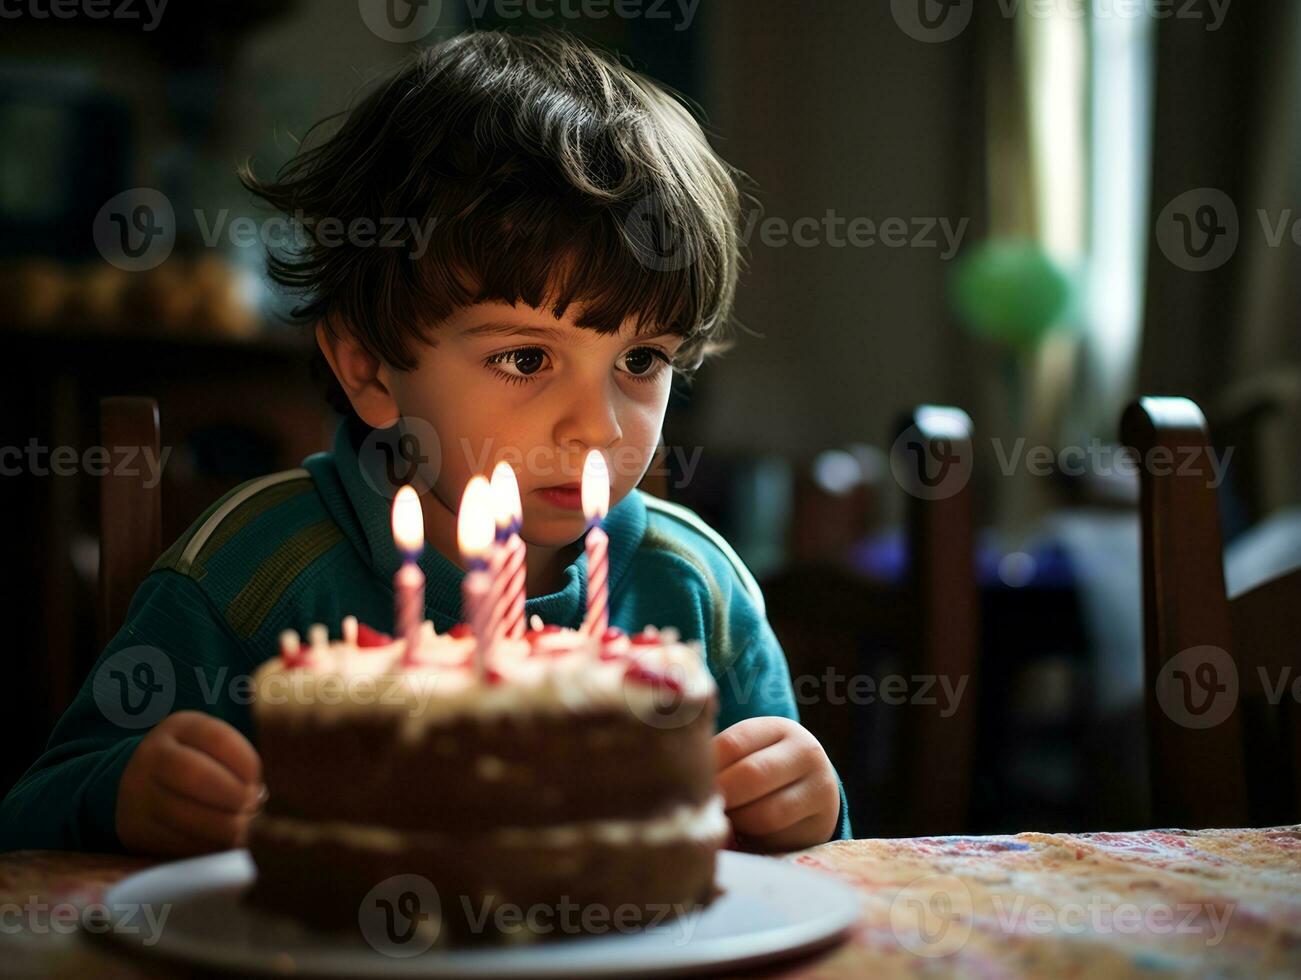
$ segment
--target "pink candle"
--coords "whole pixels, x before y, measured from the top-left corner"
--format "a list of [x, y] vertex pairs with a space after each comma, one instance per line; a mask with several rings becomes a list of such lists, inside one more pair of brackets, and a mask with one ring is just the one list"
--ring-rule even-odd
[[492, 513], [491, 487], [487, 479], [476, 475], [468, 483], [463, 494], [458, 515], [458, 546], [467, 567], [462, 588], [463, 615], [474, 631], [476, 642], [473, 660], [477, 678], [481, 681], [485, 680], [487, 651], [492, 641], [489, 623], [491, 614], [490, 595], [492, 580], [488, 570], [488, 561], [494, 538], [494, 524]]
[[425, 577], [417, 563], [424, 544], [422, 511], [418, 493], [409, 485], [403, 485], [395, 496], [392, 513], [392, 525], [395, 542], [404, 555], [404, 560], [394, 577], [395, 605], [395, 633], [404, 643], [401, 663], [408, 667], [416, 661], [421, 626], [424, 619]]
[[608, 626], [608, 537], [600, 525], [608, 510], [610, 490], [608, 468], [603, 455], [599, 450], [591, 450], [585, 460], [581, 488], [582, 503], [588, 526], [585, 542], [585, 551], [587, 558], [587, 609], [582, 629], [590, 635], [601, 636]]
[[491, 482], [497, 533], [497, 547], [494, 553], [500, 579], [500, 593], [497, 598], [504, 608], [498, 626], [502, 636], [517, 639], [523, 638], [526, 629], [525, 618], [526, 583], [525, 545], [519, 533], [522, 527], [522, 512], [518, 484], [512, 467], [503, 460], [494, 469]]

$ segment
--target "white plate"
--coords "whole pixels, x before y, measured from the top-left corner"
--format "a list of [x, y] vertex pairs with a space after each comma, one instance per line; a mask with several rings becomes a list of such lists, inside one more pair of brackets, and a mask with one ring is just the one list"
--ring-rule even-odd
[[717, 881], [724, 891], [708, 908], [640, 932], [560, 939], [525, 946], [443, 951], [436, 948], [403, 959], [374, 950], [358, 936], [341, 937], [307, 931], [289, 920], [252, 909], [239, 899], [256, 875], [249, 853], [240, 849], [171, 863], [133, 875], [110, 888], [105, 897], [112, 922], [107, 934], [136, 949], [217, 968], [262, 973], [303, 973], [368, 977], [572, 977], [685, 974], [785, 957], [837, 940], [860, 916], [860, 896], [853, 888], [833, 876], [769, 857], [725, 851], [719, 853]]

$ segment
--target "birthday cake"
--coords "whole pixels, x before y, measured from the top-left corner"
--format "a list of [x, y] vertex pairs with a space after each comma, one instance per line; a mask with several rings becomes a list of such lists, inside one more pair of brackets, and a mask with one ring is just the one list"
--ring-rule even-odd
[[707, 904], [714, 898], [715, 855], [729, 834], [716, 784], [712, 748], [718, 693], [696, 643], [682, 643], [673, 629], [648, 629], [631, 637], [614, 628], [596, 634], [533, 623], [522, 639], [500, 638], [482, 651], [466, 625], [438, 635], [426, 620], [416, 649], [347, 618], [333, 643], [319, 624], [303, 644], [291, 630], [281, 636], [282, 649], [254, 677], [253, 719], [270, 799], [251, 824], [249, 846], [258, 874], [251, 901], [317, 927], [357, 929], [399, 910], [429, 945], [522, 941], [652, 927]]

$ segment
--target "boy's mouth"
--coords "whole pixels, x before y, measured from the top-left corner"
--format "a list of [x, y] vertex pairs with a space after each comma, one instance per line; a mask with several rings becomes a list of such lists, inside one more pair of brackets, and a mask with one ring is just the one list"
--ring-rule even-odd
[[536, 489], [534, 493], [553, 506], [568, 510], [582, 510], [581, 489], [581, 484], [576, 482]]

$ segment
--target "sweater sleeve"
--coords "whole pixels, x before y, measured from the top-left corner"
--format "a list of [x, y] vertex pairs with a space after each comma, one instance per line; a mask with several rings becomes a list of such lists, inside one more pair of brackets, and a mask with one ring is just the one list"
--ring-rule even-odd
[[[799, 721], [798, 707], [794, 696], [788, 663], [778, 640], [763, 614], [742, 589], [738, 588], [731, 591], [727, 620], [732, 640], [744, 640], [739, 656], [715, 675], [720, 695], [719, 732], [749, 717], [778, 716]], [[843, 781], [837, 772], [836, 777], [840, 792], [840, 815], [834, 833], [828, 840], [852, 839], [852, 831]]]
[[0, 805], [0, 851], [28, 848], [122, 851], [115, 824], [118, 784], [132, 752], [146, 733], [166, 715], [182, 710], [202, 710], [228, 721], [247, 735], [250, 729], [247, 701], [247, 672], [253, 667], [244, 645], [231, 633], [217, 609], [192, 579], [166, 569], [149, 574], [133, 596], [124, 625], [103, 650], [68, 709], [57, 723], [42, 754], [12, 788]]

